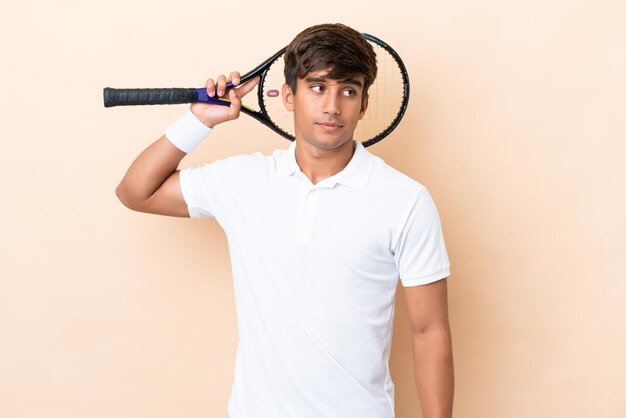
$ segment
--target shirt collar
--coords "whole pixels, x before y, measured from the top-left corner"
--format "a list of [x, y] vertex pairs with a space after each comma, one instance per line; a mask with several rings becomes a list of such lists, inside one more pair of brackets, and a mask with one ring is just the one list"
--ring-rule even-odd
[[[352, 187], [365, 188], [367, 184], [372, 166], [374, 157], [369, 151], [367, 151], [360, 141], [355, 141], [356, 145], [355, 151], [351, 159], [344, 169], [336, 174], [321, 181], [332, 187], [337, 183]], [[301, 171], [295, 157], [296, 141], [295, 139], [277, 161], [276, 174], [285, 177], [291, 176]]]

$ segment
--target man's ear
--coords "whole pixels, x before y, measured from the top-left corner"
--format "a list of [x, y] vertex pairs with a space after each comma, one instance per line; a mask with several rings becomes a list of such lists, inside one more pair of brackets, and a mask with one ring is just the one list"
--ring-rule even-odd
[[282, 95], [283, 103], [285, 107], [288, 111], [293, 111], [294, 109], [293, 101], [294, 97], [294, 93], [292, 91], [291, 87], [287, 84], [285, 83], [282, 88]]
[[368, 103], [369, 95], [365, 95], [362, 102], [362, 106], [361, 107], [359, 120], [362, 119], [367, 109], [368, 105]]

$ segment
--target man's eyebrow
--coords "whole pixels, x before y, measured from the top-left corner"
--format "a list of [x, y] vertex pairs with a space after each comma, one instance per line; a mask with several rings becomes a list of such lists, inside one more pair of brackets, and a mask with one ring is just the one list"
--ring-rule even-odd
[[[315, 83], [320, 82], [324, 83], [328, 81], [328, 77], [315, 77], [311, 76], [313, 77], [308, 77], [304, 80], [309, 83]], [[351, 79], [340, 80], [341, 83], [344, 83], [354, 85], [361, 88], [363, 87], [363, 84], [358, 80], [350, 78]]]

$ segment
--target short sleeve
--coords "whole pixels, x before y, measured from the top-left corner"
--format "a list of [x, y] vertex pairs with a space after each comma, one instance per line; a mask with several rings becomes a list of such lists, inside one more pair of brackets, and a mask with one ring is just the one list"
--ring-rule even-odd
[[393, 248], [393, 255], [401, 282], [404, 287], [428, 284], [450, 276], [450, 265], [445, 245], [439, 216], [433, 200], [426, 188], [422, 188], [405, 213], [401, 220], [399, 231], [396, 235], [397, 239]]
[[187, 205], [190, 217], [197, 218], [215, 217], [217, 212], [219, 211], [218, 207], [221, 200], [220, 183], [220, 177], [221, 159], [217, 161], [197, 167], [186, 168], [180, 171], [179, 176], [180, 185], [183, 197]]

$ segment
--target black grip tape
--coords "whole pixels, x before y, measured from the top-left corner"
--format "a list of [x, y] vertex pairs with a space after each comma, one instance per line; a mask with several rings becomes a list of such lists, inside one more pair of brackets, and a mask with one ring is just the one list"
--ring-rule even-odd
[[106, 87], [103, 92], [104, 106], [108, 107], [134, 105], [147, 105], [170, 104], [192, 103], [196, 101], [196, 88], [159, 88], [137, 89], [116, 89]]

